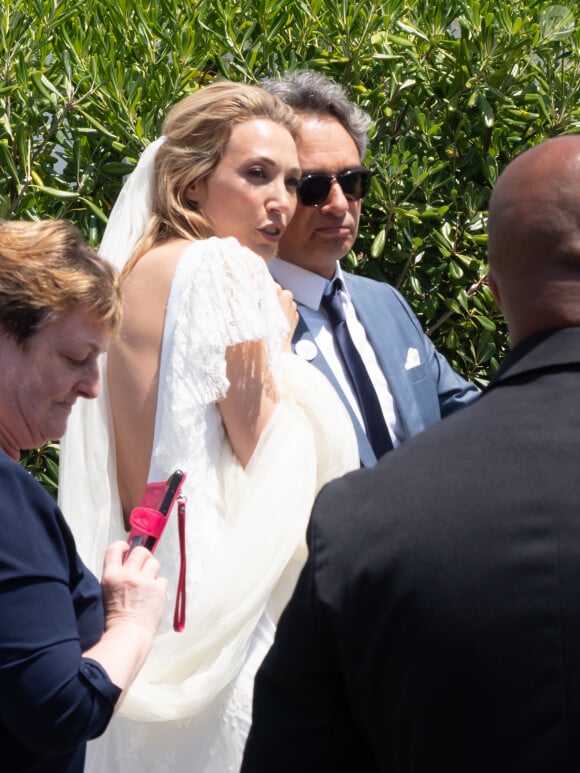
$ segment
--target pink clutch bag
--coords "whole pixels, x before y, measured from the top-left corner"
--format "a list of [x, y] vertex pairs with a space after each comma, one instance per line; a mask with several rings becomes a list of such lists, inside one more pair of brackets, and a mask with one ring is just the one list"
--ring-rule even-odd
[[175, 502], [178, 501], [178, 522], [180, 553], [180, 568], [173, 623], [175, 631], [182, 631], [185, 625], [185, 612], [186, 590], [185, 586], [186, 570], [185, 527], [185, 498], [181, 496], [181, 489], [186, 477], [185, 472], [176, 469], [165, 482], [148, 483], [139, 506], [133, 509], [130, 516], [130, 532], [127, 540], [129, 544], [129, 552], [137, 546], [143, 546], [154, 552], [165, 528]]

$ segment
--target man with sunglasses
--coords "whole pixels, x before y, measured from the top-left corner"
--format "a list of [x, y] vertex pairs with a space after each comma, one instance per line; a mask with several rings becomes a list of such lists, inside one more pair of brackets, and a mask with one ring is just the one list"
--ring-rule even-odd
[[298, 192], [298, 207], [280, 242], [279, 255], [269, 264], [274, 278], [294, 295], [301, 316], [293, 340], [294, 351], [322, 370], [346, 405], [357, 434], [362, 466], [371, 466], [386, 452], [478, 396], [477, 388], [460, 378], [433, 347], [407, 303], [392, 286], [343, 272], [339, 261], [349, 252], [357, 238], [362, 200], [368, 192], [373, 172], [362, 165], [368, 141], [369, 116], [347, 98], [341, 86], [320, 73], [301, 69], [280, 78], [265, 79], [261, 85], [295, 109], [302, 121], [299, 152], [303, 175]]

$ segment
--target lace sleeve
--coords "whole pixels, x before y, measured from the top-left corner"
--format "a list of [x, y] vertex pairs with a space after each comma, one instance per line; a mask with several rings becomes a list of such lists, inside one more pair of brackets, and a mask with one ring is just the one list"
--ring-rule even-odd
[[[166, 475], [174, 466], [191, 460], [191, 450], [205, 424], [204, 415], [206, 407], [224, 398], [228, 389], [225, 354], [226, 348], [246, 341], [264, 340], [270, 364], [274, 370], [283, 337], [287, 334], [288, 324], [279, 306], [274, 284], [264, 261], [232, 238], [222, 239], [214, 238], [193, 243], [185, 251], [176, 269], [168, 303], [167, 320], [164, 332], [154, 445], [154, 468], [151, 473]], [[165, 443], [163, 430], [166, 426], [173, 429], [168, 435], [170, 446]]]

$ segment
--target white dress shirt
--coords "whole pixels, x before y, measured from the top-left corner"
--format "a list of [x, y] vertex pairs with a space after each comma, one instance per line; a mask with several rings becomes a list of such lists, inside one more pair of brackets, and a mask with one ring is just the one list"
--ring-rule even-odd
[[[317, 347], [331, 369], [361, 425], [365, 429], [361, 413], [352, 384], [336, 343], [331, 325], [320, 305], [323, 295], [329, 291], [331, 283], [337, 277], [344, 281], [341, 297], [344, 306], [347, 326], [353, 340], [361, 356], [374, 387], [394, 446], [400, 445], [403, 435], [402, 428], [388, 383], [366, 334], [365, 330], [358, 318], [346, 286], [341, 268], [338, 262], [333, 277], [329, 280], [317, 274], [278, 258], [269, 261], [270, 272], [274, 278], [282, 287], [291, 291], [298, 306], [302, 317], [310, 331]], [[298, 346], [295, 353], [311, 361], [317, 353]]]

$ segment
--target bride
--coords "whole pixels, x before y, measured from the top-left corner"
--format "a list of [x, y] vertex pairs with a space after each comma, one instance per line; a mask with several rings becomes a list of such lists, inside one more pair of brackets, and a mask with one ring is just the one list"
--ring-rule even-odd
[[186, 97], [169, 112], [161, 138], [146, 149], [113, 209], [100, 251], [124, 271], [125, 309], [122, 333], [100, 365], [105, 386], [99, 399], [76, 407], [61, 449], [59, 500], [73, 530], [80, 554], [91, 569], [100, 569], [106, 543], [126, 535], [127, 516], [140, 499], [147, 481], [164, 481], [176, 467], [186, 471], [187, 622], [182, 633], [171, 628], [179, 570], [178, 518], [171, 517], [156, 552], [170, 585], [165, 618], [148, 661], [105, 734], [88, 745], [86, 771], [185, 771], [215, 773], [239, 770], [250, 721], [254, 674], [272, 641], [277, 618], [288, 598], [305, 557], [304, 531], [316, 493], [328, 481], [359, 465], [353, 428], [333, 390], [317, 370], [290, 353], [289, 343], [297, 312], [290, 296], [275, 286], [266, 267], [294, 210], [300, 172], [296, 151], [297, 121], [290, 109], [258, 87], [219, 81]]

